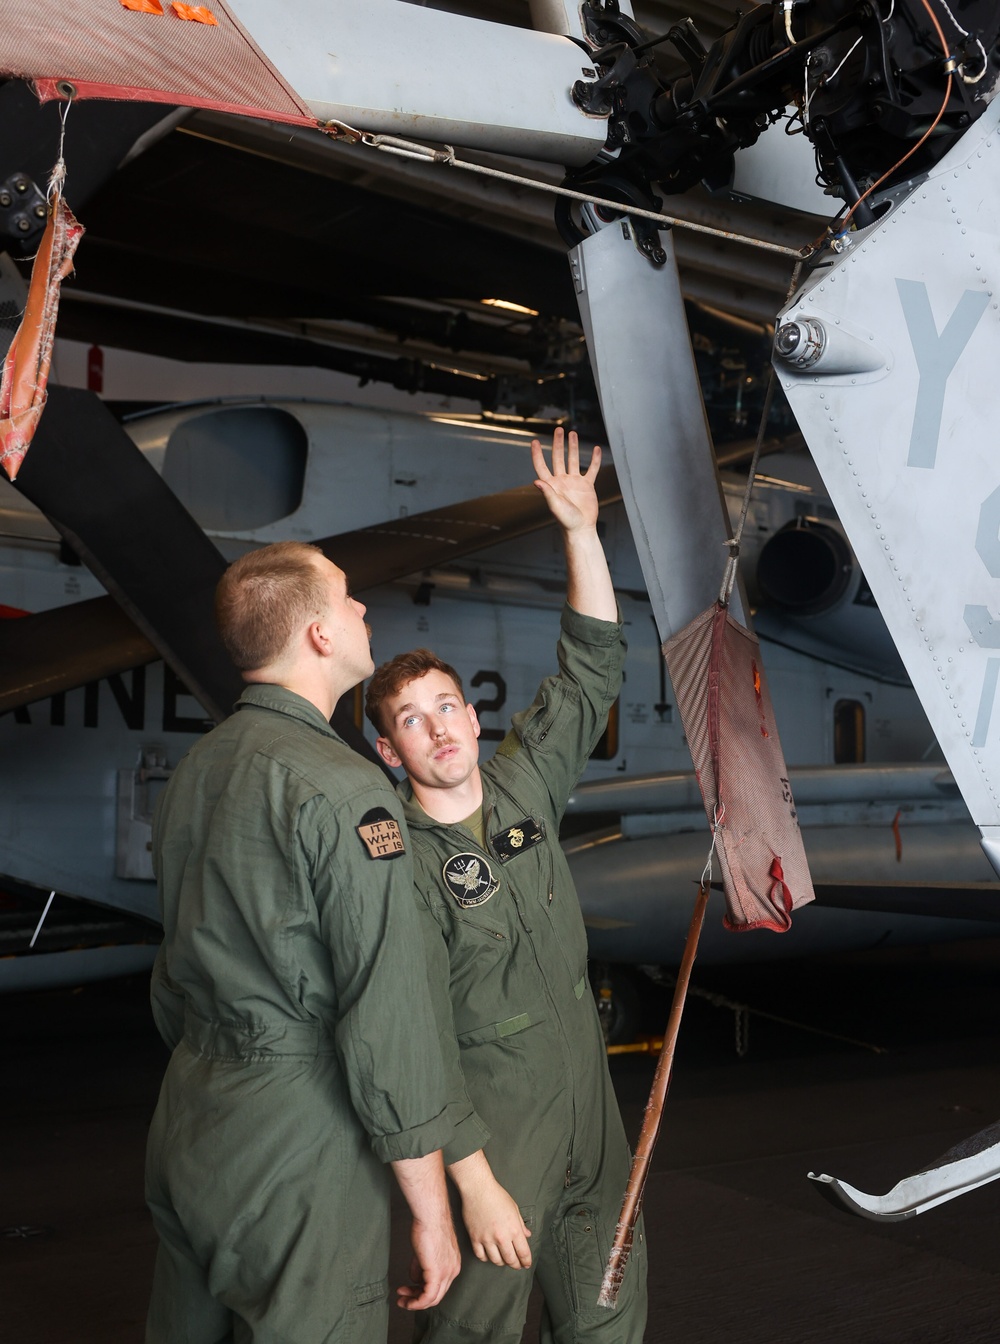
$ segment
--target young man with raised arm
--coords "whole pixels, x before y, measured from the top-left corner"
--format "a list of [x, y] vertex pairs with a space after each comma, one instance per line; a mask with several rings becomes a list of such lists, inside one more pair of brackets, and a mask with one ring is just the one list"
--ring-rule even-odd
[[587, 976], [585, 930], [575, 889], [557, 838], [561, 815], [619, 692], [625, 648], [612, 583], [597, 529], [599, 448], [581, 473], [577, 435], [556, 430], [550, 471], [537, 440], [531, 445], [537, 483], [563, 533], [569, 585], [557, 651], [559, 673], [544, 681], [531, 707], [517, 715], [492, 761], [479, 766], [479, 723], [454, 670], [425, 649], [401, 655], [379, 669], [368, 687], [367, 707], [384, 761], [408, 775], [400, 789], [413, 850], [417, 896], [427, 934], [429, 963], [454, 1096], [468, 1099], [492, 1135], [476, 1154], [445, 1146], [445, 1160], [462, 1208], [463, 1270], [439, 1305], [420, 1314], [415, 1334], [423, 1344], [514, 1344], [521, 1339], [533, 1274], [513, 1271], [530, 1265], [545, 1298], [541, 1338], [554, 1344], [639, 1344], [646, 1316], [645, 1252], [640, 1224], [616, 1311], [599, 1308], [597, 1300], [629, 1173], [629, 1153], [607, 1068], [603, 1038]]
[[344, 574], [311, 545], [281, 543], [249, 553], [227, 569], [216, 594], [217, 616], [225, 643], [248, 685], [233, 715], [193, 747], [174, 772], [156, 816], [153, 846], [165, 934], [152, 981], [153, 1016], [172, 1053], [149, 1135], [146, 1194], [160, 1240], [146, 1335], [148, 1344], [375, 1344], [386, 1339], [390, 1165], [411, 1211], [415, 1285], [397, 1289], [398, 1305], [417, 1310], [437, 1303], [460, 1268], [440, 1152], [445, 1142], [471, 1153], [482, 1145], [481, 1127], [450, 1105], [444, 1069], [412, 892], [412, 865], [400, 805], [381, 771], [348, 748], [329, 725], [338, 698], [373, 670], [364, 606], [351, 597]]

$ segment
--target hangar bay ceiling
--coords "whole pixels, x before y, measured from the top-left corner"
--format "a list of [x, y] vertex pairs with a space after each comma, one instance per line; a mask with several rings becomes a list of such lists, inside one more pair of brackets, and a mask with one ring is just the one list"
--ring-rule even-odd
[[[58, 332], [64, 337], [195, 361], [318, 366], [403, 388], [471, 399], [490, 415], [566, 419], [599, 436], [600, 419], [566, 258], [566, 247], [553, 222], [553, 197], [526, 187], [333, 141], [320, 132], [203, 111], [165, 111], [149, 105], [79, 103], [66, 122], [67, 199], [87, 228], [74, 279], [65, 285]], [[723, 459], [736, 460], [756, 431], [770, 352], [771, 323], [787, 292], [792, 267], [789, 258], [678, 228], [675, 247], [711, 425]], [[0, 183], [14, 184], [14, 206], [0, 211], [5, 246], [16, 257], [30, 257], [37, 239], [31, 212], [15, 217], [19, 201], [35, 199], [23, 180], [43, 189], [58, 144], [58, 108], [38, 105], [28, 88], [11, 80], [0, 88]], [[664, 199], [664, 210], [684, 219], [797, 247], [813, 239], [824, 221], [698, 189]], [[637, 4], [636, 17], [653, 38], [690, 14], [705, 40], [715, 39], [735, 18], [735, 3]], [[478, 3], [432, 6], [518, 26], [530, 26], [527, 0], [482, 0]], [[562, 167], [463, 151], [463, 157], [555, 184], [564, 176]], [[773, 409], [769, 432], [782, 437], [794, 428], [785, 407]], [[670, 71], [670, 46], [657, 56]]]

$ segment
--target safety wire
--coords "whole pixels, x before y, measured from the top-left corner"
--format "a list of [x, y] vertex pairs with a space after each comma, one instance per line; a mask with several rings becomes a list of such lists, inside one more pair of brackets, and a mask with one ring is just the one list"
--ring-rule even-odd
[[57, 160], [52, 170], [47, 187], [46, 198], [51, 210], [55, 196], [62, 193], [65, 182], [67, 171], [64, 154], [64, 150], [67, 120], [72, 103], [72, 99], [67, 99], [60, 108], [60, 135]]
[[[775, 373], [772, 365], [770, 372], [754, 450], [748, 473], [747, 482], [739, 518], [733, 537], [726, 543], [729, 554], [720, 589], [718, 600], [721, 606], [728, 607], [737, 576], [740, 548], [763, 442], [774, 394]], [[798, 287], [802, 264], [801, 258], [794, 268], [785, 300], [786, 305]]]
[[460, 159], [451, 145], [438, 149], [394, 136], [363, 132], [342, 121], [331, 119], [319, 124], [319, 128], [333, 138], [349, 143], [356, 143], [407, 159], [439, 163], [606, 209], [615, 213], [629, 215], [667, 226], [681, 228], [798, 259], [806, 255], [807, 249], [798, 249], [634, 206], [620, 201], [601, 197]]

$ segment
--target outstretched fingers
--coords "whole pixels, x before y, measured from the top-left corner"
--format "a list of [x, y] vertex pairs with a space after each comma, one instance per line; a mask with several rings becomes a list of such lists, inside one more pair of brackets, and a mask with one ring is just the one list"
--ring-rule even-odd
[[531, 441], [531, 450], [533, 466], [539, 482], [546, 483], [556, 477], [569, 476], [581, 476], [591, 482], [595, 479], [601, 463], [601, 448], [595, 445], [586, 472], [581, 472], [579, 438], [576, 431], [570, 431], [568, 437], [562, 427], [554, 429], [551, 456], [551, 470], [546, 462], [543, 448], [538, 438]]
[[530, 443], [533, 468], [539, 482], [544, 484], [551, 479], [551, 472], [545, 459], [543, 447], [537, 438]]

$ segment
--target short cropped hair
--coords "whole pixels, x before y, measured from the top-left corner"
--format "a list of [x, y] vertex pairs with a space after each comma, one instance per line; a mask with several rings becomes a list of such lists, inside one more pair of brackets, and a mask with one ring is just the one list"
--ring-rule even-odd
[[270, 665], [284, 653], [298, 628], [312, 618], [322, 615], [329, 608], [329, 593], [315, 561], [324, 554], [317, 546], [293, 541], [270, 544], [245, 554], [228, 567], [218, 584], [215, 596], [216, 620], [224, 645], [240, 672], [251, 672]]
[[398, 693], [402, 686], [433, 671], [440, 671], [452, 679], [464, 702], [464, 692], [461, 679], [455, 669], [428, 649], [420, 648], [397, 656], [377, 668], [368, 685], [365, 701], [366, 716], [379, 734], [384, 735], [388, 726], [382, 722], [382, 712], [385, 702]]

